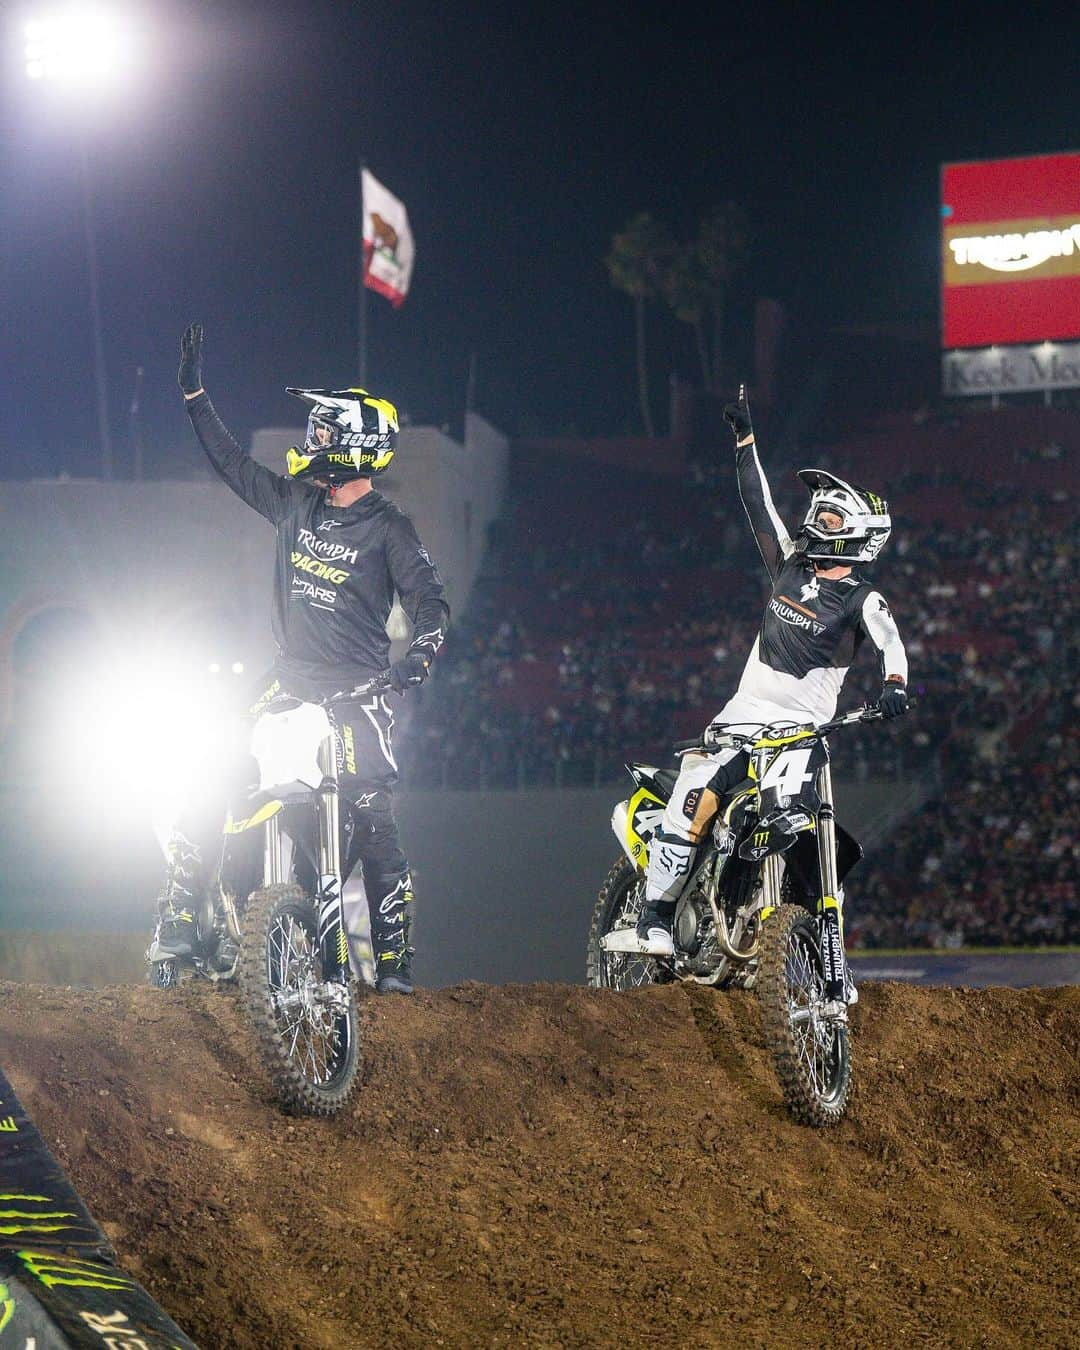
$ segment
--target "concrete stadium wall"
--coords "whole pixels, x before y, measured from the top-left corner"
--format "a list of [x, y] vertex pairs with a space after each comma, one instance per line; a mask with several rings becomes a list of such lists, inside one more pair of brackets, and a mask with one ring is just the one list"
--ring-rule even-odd
[[[20, 637], [32, 620], [53, 611], [72, 611], [87, 618], [119, 654], [135, 644], [186, 636], [208, 611], [215, 616], [211, 626], [226, 637], [229, 648], [214, 659], [242, 661], [253, 674], [272, 660], [270, 616], [274, 533], [264, 519], [245, 507], [207, 471], [204, 482], [111, 482], [67, 479], [5, 482], [0, 504], [0, 726], [9, 727], [13, 715], [14, 657]], [[409, 512], [444, 577], [453, 611], [460, 615], [480, 564], [488, 525], [501, 508], [507, 473], [507, 440], [480, 417], [469, 415], [464, 445], [433, 428], [405, 428], [393, 467], [379, 481], [379, 488]], [[253, 446], [255, 457], [280, 471], [295, 428], [257, 432]], [[406, 637], [403, 618], [391, 634]]]

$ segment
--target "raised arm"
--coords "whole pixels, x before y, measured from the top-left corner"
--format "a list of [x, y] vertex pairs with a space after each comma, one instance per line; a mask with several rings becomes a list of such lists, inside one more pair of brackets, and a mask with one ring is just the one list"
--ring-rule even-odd
[[275, 524], [287, 514], [296, 492], [309, 490], [293, 484], [252, 459], [239, 445], [221, 421], [202, 384], [201, 355], [203, 326], [192, 324], [181, 338], [181, 361], [178, 378], [192, 426], [213, 468], [233, 491], [250, 506]]
[[770, 488], [759, 459], [744, 385], [740, 385], [739, 401], [725, 405], [724, 414], [736, 437], [736, 461], [739, 492], [764, 562], [771, 576], [775, 577], [782, 562], [794, 553], [794, 545], [774, 505]]

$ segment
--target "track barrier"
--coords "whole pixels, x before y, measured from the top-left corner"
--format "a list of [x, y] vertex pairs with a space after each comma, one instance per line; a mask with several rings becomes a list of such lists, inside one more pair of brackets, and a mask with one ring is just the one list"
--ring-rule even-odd
[[0, 1347], [16, 1350], [67, 1350], [91, 1346], [101, 1350], [198, 1350], [144, 1290], [120, 1268], [112, 1244], [88, 1211], [0, 1070]]

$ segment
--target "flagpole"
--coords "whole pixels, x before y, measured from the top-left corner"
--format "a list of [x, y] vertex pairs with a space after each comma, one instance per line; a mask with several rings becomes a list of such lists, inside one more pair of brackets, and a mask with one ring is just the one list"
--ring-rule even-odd
[[357, 379], [360, 388], [367, 388], [367, 288], [365, 284], [364, 206], [363, 181], [364, 162], [362, 158], [358, 162], [359, 220], [358, 324], [357, 357]]

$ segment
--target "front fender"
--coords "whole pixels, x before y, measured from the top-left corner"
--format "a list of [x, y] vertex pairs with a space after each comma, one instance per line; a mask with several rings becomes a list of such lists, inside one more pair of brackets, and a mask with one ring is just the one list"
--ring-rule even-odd
[[239, 834], [262, 825], [283, 808], [283, 802], [276, 799], [271, 799], [256, 809], [249, 817], [239, 820], [234, 820], [230, 812], [225, 822], [224, 831], [226, 835]]

